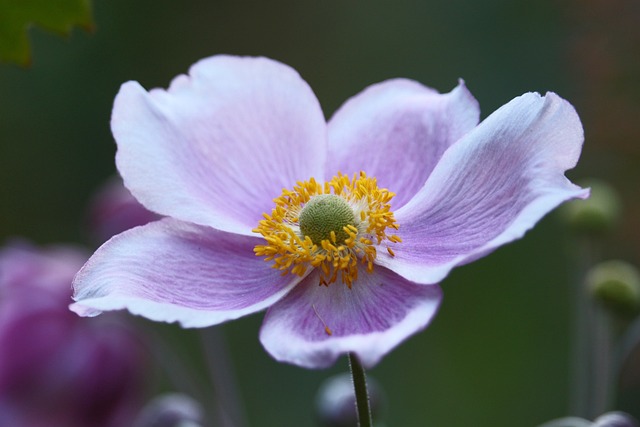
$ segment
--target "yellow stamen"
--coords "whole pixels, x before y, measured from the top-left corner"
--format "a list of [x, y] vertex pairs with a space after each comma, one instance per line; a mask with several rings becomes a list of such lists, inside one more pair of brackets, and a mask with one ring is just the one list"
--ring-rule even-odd
[[[318, 268], [320, 275], [320, 285], [326, 286], [339, 280], [350, 288], [358, 276], [359, 263], [371, 274], [377, 254], [376, 247], [383, 242], [400, 243], [401, 237], [386, 232], [387, 228], [394, 230], [399, 229], [389, 203], [395, 194], [386, 189], [377, 187], [376, 179], [367, 177], [363, 171], [351, 178], [341, 173], [322, 185], [313, 178], [299, 183], [291, 190], [284, 189], [279, 197], [274, 200], [275, 206], [270, 215], [265, 213], [253, 231], [262, 235], [266, 243], [254, 247], [255, 254], [273, 262], [273, 267], [283, 271], [283, 275], [290, 273], [304, 277], [309, 267]], [[339, 219], [348, 218], [348, 224], [333, 221], [333, 216], [324, 217], [320, 203], [312, 202], [314, 213], [308, 215], [312, 224], [305, 223], [311, 234], [306, 236], [300, 229], [300, 215], [306, 205], [316, 196], [322, 196], [324, 203], [334, 208], [354, 211]], [[387, 246], [388, 254], [395, 257], [395, 252]]]

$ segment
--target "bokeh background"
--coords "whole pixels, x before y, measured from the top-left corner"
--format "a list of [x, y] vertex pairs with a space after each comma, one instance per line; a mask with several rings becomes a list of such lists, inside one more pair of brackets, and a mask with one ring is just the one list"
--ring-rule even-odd
[[[35, 28], [30, 31], [34, 58], [29, 68], [0, 64], [0, 241], [22, 235], [40, 244], [68, 242], [92, 245], [86, 230], [87, 204], [98, 187], [114, 174], [114, 145], [108, 124], [113, 100], [121, 83], [135, 79], [147, 88], [167, 86], [172, 78], [203, 57], [219, 53], [269, 56], [292, 66], [310, 83], [329, 118], [342, 102], [372, 83], [394, 77], [409, 77], [447, 93], [462, 77], [481, 104], [483, 118], [514, 97], [528, 91], [555, 91], [575, 105], [583, 121], [586, 137], [582, 160], [570, 178], [596, 177], [608, 180], [622, 195], [625, 215], [617, 230], [599, 242], [603, 258], [616, 257], [639, 263], [640, 88], [640, 2], [629, 0], [484, 0], [312, 1], [98, 0], [94, 2], [95, 32], [74, 31], [64, 39]], [[369, 372], [380, 382], [388, 398], [383, 420], [387, 426], [534, 426], [553, 418], [569, 415], [571, 376], [572, 281], [579, 280], [579, 241], [562, 220], [562, 214], [552, 213], [522, 240], [509, 245], [484, 259], [454, 271], [442, 284], [446, 295], [439, 315], [427, 330], [408, 340]], [[250, 426], [315, 426], [314, 399], [319, 384], [329, 376], [347, 370], [346, 358], [327, 371], [310, 371], [274, 362], [261, 347], [257, 338], [261, 314], [220, 326], [216, 336], [226, 341]], [[166, 340], [196, 373], [202, 370], [199, 332], [135, 319], [141, 329]], [[616, 407], [638, 414], [638, 384], [630, 381], [627, 389], [621, 391]], [[160, 375], [149, 384], [149, 395], [173, 387]]]

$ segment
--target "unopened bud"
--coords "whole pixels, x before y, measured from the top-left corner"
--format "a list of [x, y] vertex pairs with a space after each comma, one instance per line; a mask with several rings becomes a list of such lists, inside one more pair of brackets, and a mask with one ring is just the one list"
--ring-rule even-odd
[[597, 264], [587, 273], [586, 282], [588, 288], [594, 298], [615, 313], [625, 316], [635, 314], [640, 310], [640, 274], [636, 268], [632, 265], [623, 261], [616, 260], [612, 260]]
[[633, 417], [626, 413], [622, 412], [609, 412], [599, 417], [593, 422], [592, 427], [640, 427], [637, 421]]
[[581, 187], [590, 187], [590, 195], [588, 199], [584, 200], [577, 200], [567, 203], [563, 208], [564, 215], [571, 228], [581, 233], [594, 234], [600, 234], [608, 231], [614, 228], [619, 221], [621, 215], [622, 207], [621, 200], [616, 190], [604, 181], [593, 179], [580, 182]]
[[[322, 383], [316, 396], [316, 409], [321, 426], [326, 427], [354, 427], [358, 426], [358, 422], [356, 408], [356, 400], [353, 382], [349, 374], [341, 374], [329, 378]], [[367, 386], [369, 394], [371, 411], [374, 419], [378, 419], [384, 405], [384, 400], [383, 393], [378, 383], [368, 375], [367, 380]]]
[[136, 421], [135, 427], [203, 427], [203, 422], [204, 412], [200, 404], [189, 396], [182, 394], [176, 393], [159, 396], [155, 398], [143, 408]]

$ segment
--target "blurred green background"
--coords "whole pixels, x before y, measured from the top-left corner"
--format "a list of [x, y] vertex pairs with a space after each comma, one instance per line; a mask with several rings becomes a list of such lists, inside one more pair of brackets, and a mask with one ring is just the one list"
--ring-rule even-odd
[[[583, 120], [587, 139], [580, 166], [569, 174], [574, 179], [591, 175], [607, 179], [620, 191], [625, 201], [625, 218], [619, 230], [601, 242], [603, 255], [638, 262], [638, 205], [640, 114], [640, 15], [637, 1], [539, 1], [489, 0], [359, 1], [339, 0], [231, 1], [110, 0], [94, 2], [95, 32], [73, 31], [69, 38], [59, 38], [34, 27], [30, 33], [33, 51], [32, 65], [27, 69], [0, 64], [0, 240], [22, 235], [39, 243], [74, 242], [89, 244], [84, 227], [87, 203], [96, 189], [114, 172], [115, 147], [108, 127], [113, 99], [123, 81], [136, 80], [147, 88], [167, 86], [172, 78], [203, 57], [219, 53], [269, 56], [292, 66], [311, 84], [328, 118], [344, 100], [371, 84], [392, 77], [409, 77], [447, 93], [462, 77], [481, 104], [483, 118], [514, 97], [528, 91], [555, 91], [575, 105]], [[386, 391], [388, 404], [384, 419], [387, 426], [531, 426], [568, 414], [570, 385], [570, 336], [573, 302], [569, 283], [577, 277], [576, 241], [555, 212], [522, 239], [475, 263], [460, 268], [444, 281], [445, 300], [438, 316], [427, 330], [408, 340], [370, 371]], [[274, 362], [259, 344], [257, 337], [262, 314], [220, 326], [226, 338], [251, 426], [315, 426], [314, 395], [322, 379], [347, 369], [346, 358], [327, 371], [310, 371]], [[143, 322], [184, 349], [184, 357], [196, 359], [197, 332]], [[622, 393], [619, 408], [634, 412], [640, 404]]]

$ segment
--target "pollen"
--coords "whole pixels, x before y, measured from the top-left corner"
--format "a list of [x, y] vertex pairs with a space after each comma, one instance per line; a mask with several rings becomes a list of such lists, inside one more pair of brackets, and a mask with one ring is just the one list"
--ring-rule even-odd
[[385, 246], [389, 256], [396, 256], [390, 245], [401, 243], [401, 237], [387, 232], [399, 229], [389, 202], [395, 194], [386, 189], [378, 187], [376, 179], [368, 177], [363, 171], [351, 177], [340, 173], [322, 185], [313, 178], [298, 182], [292, 190], [284, 189], [281, 195], [274, 200], [275, 206], [270, 214], [263, 214], [263, 218], [253, 231], [263, 236], [265, 243], [254, 247], [255, 254], [262, 257], [285, 275], [292, 274], [303, 276], [311, 269], [318, 269], [320, 276], [320, 284], [327, 286], [336, 282], [342, 282], [350, 288], [358, 277], [358, 270], [372, 273], [379, 246]]

